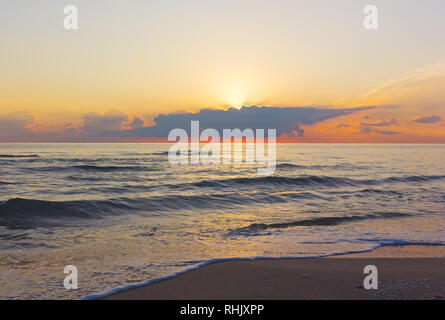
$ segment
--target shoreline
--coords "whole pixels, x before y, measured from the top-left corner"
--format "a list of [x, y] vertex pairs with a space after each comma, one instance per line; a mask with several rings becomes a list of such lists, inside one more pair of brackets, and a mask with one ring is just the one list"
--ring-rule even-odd
[[[191, 267], [159, 278], [150, 279], [140, 283], [116, 288], [101, 293], [85, 296], [83, 300], [99, 299], [112, 300], [162, 300], [225, 300], [258, 299], [267, 300], [282, 299], [286, 300], [301, 299], [445, 299], [445, 246], [440, 245], [418, 244], [416, 245], [385, 245], [365, 251], [318, 256], [298, 257], [266, 257], [215, 259], [202, 262]], [[375, 263], [383, 270], [381, 289], [368, 291], [361, 287], [364, 276], [363, 266]], [[299, 285], [295, 287], [289, 284], [296, 281]], [[268, 293], [263, 287], [269, 287]]]

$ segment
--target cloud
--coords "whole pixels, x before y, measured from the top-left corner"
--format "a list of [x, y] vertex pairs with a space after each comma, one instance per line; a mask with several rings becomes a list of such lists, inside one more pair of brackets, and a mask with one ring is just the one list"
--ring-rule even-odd
[[4, 141], [11, 138], [22, 138], [32, 136], [33, 132], [30, 127], [34, 123], [35, 119], [31, 113], [27, 111], [19, 111], [21, 112], [7, 113], [9, 114], [0, 115], [0, 140]]
[[132, 119], [132, 121], [127, 125], [132, 129], [138, 129], [143, 127], [145, 123], [145, 120], [141, 117], [137, 116]]
[[383, 120], [379, 122], [375, 123], [370, 123], [364, 122], [359, 125], [363, 126], [380, 127], [389, 126], [398, 124], [398, 122], [395, 118], [392, 119], [388, 121]]
[[345, 124], [341, 123], [342, 124], [339, 124], [335, 127], [338, 129], [351, 127], [350, 126], [349, 124]]
[[311, 125], [324, 120], [350, 114], [354, 112], [373, 108], [368, 107], [341, 109], [322, 109], [311, 107], [286, 107], [284, 108], [276, 107], [245, 106], [240, 109], [232, 108], [226, 110], [204, 109], [197, 113], [165, 114], [158, 115], [154, 120], [156, 124], [150, 127], [142, 127], [131, 130], [108, 131], [107, 135], [118, 135], [121, 137], [167, 137], [171, 129], [180, 128], [190, 132], [190, 125], [191, 121], [196, 120], [200, 121], [200, 128], [214, 128], [220, 132], [224, 129], [233, 128], [238, 128], [242, 130], [247, 128], [256, 129], [277, 129], [277, 136], [285, 135], [291, 137], [300, 136], [304, 136], [304, 130], [299, 126], [304, 125]]
[[432, 115], [432, 116], [423, 117], [415, 120], [412, 120], [417, 123], [428, 124], [432, 124], [443, 121], [441, 117], [436, 115]]
[[83, 125], [79, 129], [82, 133], [84, 135], [92, 137], [98, 137], [102, 136], [107, 135], [107, 132], [121, 130], [124, 123], [129, 120], [129, 116], [119, 111], [111, 110], [102, 115], [97, 113], [88, 113], [83, 116]]
[[377, 128], [389, 126], [393, 126], [399, 124], [398, 120], [394, 118], [393, 118], [389, 120], [384, 120], [384, 119], [378, 122], [363, 122], [359, 125], [361, 134], [370, 134], [375, 133], [383, 135], [392, 135], [401, 134], [401, 132], [389, 130], [386, 130], [374, 129]]
[[132, 116], [116, 110], [109, 111], [104, 114], [94, 113], [83, 114], [83, 120], [81, 124], [69, 123], [57, 130], [44, 131], [44, 127], [38, 128], [34, 117], [31, 113], [24, 111], [0, 116], [0, 132], [2, 141], [74, 141], [78, 142], [99, 141], [117, 141], [121, 139], [166, 138], [172, 129], [181, 128], [189, 132], [191, 121], [199, 119], [201, 129], [214, 128], [220, 132], [224, 129], [277, 129], [277, 135], [290, 138], [303, 137], [305, 133], [302, 126], [309, 126], [330, 119], [351, 114], [356, 112], [373, 108], [367, 107], [336, 109], [326, 109], [311, 107], [271, 107], [245, 106], [240, 109], [232, 108], [227, 110], [209, 109], [204, 109], [196, 113], [185, 112], [159, 115], [154, 118], [153, 126], [147, 126], [147, 120], [141, 116]]
[[402, 132], [393, 131], [389, 130], [375, 130], [373, 131], [379, 134], [386, 135], [393, 135], [402, 134]]
[[431, 112], [435, 110], [442, 110], [445, 103], [445, 62], [426, 66], [421, 68], [413, 69], [400, 78], [387, 81], [381, 85], [371, 90], [362, 96], [362, 101], [368, 104], [371, 103], [375, 105], [395, 104], [404, 106], [404, 114], [409, 117], [417, 113], [421, 110]]
[[381, 130], [373, 129], [369, 127], [363, 127], [362, 129], [361, 127], [360, 133], [365, 134], [370, 134], [375, 133], [385, 135], [394, 135], [401, 134], [401, 132], [394, 131], [388, 130]]

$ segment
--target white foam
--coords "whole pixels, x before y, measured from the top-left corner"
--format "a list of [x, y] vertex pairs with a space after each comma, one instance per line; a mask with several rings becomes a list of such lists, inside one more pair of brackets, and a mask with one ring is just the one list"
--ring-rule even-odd
[[381, 246], [378, 244], [374, 244], [371, 248], [367, 249], [351, 251], [340, 251], [331, 253], [309, 256], [294, 256], [272, 257], [263, 256], [251, 257], [220, 258], [212, 259], [200, 262], [188, 268], [166, 275], [166, 276], [150, 279], [134, 284], [117, 287], [100, 293], [88, 295], [80, 299], [82, 300], [91, 300], [98, 299], [115, 294], [121, 292], [141, 287], [157, 282], [164, 280], [170, 279], [182, 274], [208, 265], [222, 262], [239, 261], [271, 260], [282, 260], [307, 259], [325, 257], [358, 253], [370, 252], [376, 249]]
[[173, 278], [184, 273], [212, 264], [223, 262], [238, 261], [270, 260], [307, 259], [334, 256], [370, 252], [382, 246], [396, 246], [400, 245], [407, 246], [411, 245], [440, 246], [445, 246], [445, 241], [433, 242], [422, 242], [410, 241], [402, 239], [383, 238], [381, 239], [360, 239], [358, 240], [374, 244], [368, 249], [345, 251], [340, 251], [324, 254], [308, 256], [293, 256], [271, 257], [264, 256], [250, 257], [220, 258], [212, 259], [200, 262], [188, 268], [169, 274], [165, 276], [146, 280], [135, 284], [127, 285], [114, 288], [100, 293], [88, 295], [80, 299], [83, 300], [91, 300], [98, 299], [121, 292], [145, 286], [157, 282]]

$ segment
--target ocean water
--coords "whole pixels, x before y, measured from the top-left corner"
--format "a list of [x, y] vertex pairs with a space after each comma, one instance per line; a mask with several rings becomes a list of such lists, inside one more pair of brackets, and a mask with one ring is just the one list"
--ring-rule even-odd
[[[165, 276], [212, 260], [258, 257], [307, 257], [370, 250], [382, 245], [405, 244], [445, 245], [445, 145], [367, 145], [311, 144], [277, 144], [277, 168], [274, 175], [264, 177], [257, 175], [256, 165], [223, 165], [173, 166], [167, 160], [168, 144], [0, 144], [0, 299], [75, 299]], [[65, 265], [76, 265], [79, 273], [79, 290], [65, 290], [63, 285]]]

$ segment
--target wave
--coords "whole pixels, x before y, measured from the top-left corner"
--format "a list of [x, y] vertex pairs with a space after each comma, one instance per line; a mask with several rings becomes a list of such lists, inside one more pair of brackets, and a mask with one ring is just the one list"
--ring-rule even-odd
[[110, 166], [88, 165], [73, 165], [71, 166], [60, 166], [38, 167], [30, 167], [26, 169], [30, 171], [53, 172], [77, 171], [100, 172], [112, 172], [125, 171], [136, 172], [155, 171], [159, 171], [159, 168], [155, 167], [139, 166], [116, 166], [114, 165]]
[[[191, 185], [197, 187], [220, 188], [225, 188], [237, 185], [255, 186], [274, 185], [312, 187], [331, 187], [358, 186], [363, 185], [367, 186], [372, 185], [376, 185], [386, 183], [399, 183], [422, 182], [445, 179], [445, 175], [419, 175], [417, 176], [391, 177], [380, 179], [369, 179], [365, 180], [348, 178], [324, 176], [311, 176], [289, 177], [281, 176], [253, 177], [237, 178], [213, 180], [204, 180], [197, 182], [191, 183]], [[178, 187], [186, 186], [183, 184], [179, 184]]]
[[86, 165], [75, 165], [77, 166], [72, 166], [71, 168], [80, 170], [93, 171], [113, 172], [114, 171], [142, 171], [153, 170], [153, 168], [144, 167], [138, 166], [106, 166]]
[[387, 182], [423, 182], [435, 180], [445, 179], [445, 175], [419, 175], [415, 176], [395, 177], [391, 177], [383, 179], [382, 181]]
[[167, 156], [169, 152], [167, 151], [163, 152], [158, 152], [152, 153], [149, 155], [162, 156]]
[[358, 166], [353, 164], [345, 163], [333, 165], [299, 165], [291, 163], [280, 163], [276, 165], [276, 169], [291, 170], [301, 169], [312, 170], [365, 170], [370, 168], [366, 166]]
[[3, 158], [7, 159], [12, 158], [36, 158], [40, 156], [36, 154], [26, 155], [15, 155], [1, 154], [0, 157], [0, 159]]
[[230, 230], [227, 235], [229, 236], [246, 235], [254, 235], [262, 231], [269, 229], [284, 229], [294, 227], [319, 226], [334, 226], [342, 224], [365, 220], [398, 218], [405, 217], [409, 217], [410, 215], [405, 213], [389, 212], [378, 212], [378, 213], [362, 215], [348, 216], [321, 217], [312, 219], [300, 220], [282, 223], [264, 224], [252, 224], [246, 227]]
[[0, 202], [0, 221], [19, 218], [24, 220], [37, 217], [56, 218], [66, 217], [91, 218], [101, 216], [101, 213], [106, 212], [112, 213], [119, 209], [124, 209], [126, 208], [125, 204], [119, 201], [108, 200], [92, 201], [85, 200], [71, 201], [49, 201], [29, 199], [14, 198], [6, 201]]
[[284, 185], [317, 186], [334, 186], [332, 187], [343, 185], [354, 185], [356, 181], [348, 178], [342, 178], [323, 176], [310, 176], [296, 177], [268, 176], [266, 177], [236, 178], [216, 180], [205, 180], [193, 183], [194, 186], [199, 187], [213, 187], [222, 188], [240, 184], [245, 185]]
[[351, 195], [361, 197], [367, 197], [371, 195], [393, 196], [396, 197], [401, 198], [404, 196], [403, 193], [394, 190], [390, 190], [370, 188], [366, 188], [364, 189], [349, 191], [343, 190], [339, 190], [329, 191], [325, 193], [329, 195], [339, 196], [345, 198], [344, 196], [348, 196]]
[[445, 242], [441, 241], [433, 241], [435, 242], [427, 241], [414, 241], [397, 238], [373, 238], [369, 239], [365, 238], [358, 238], [357, 241], [364, 242], [372, 243], [376, 243], [380, 246], [384, 247], [385, 246], [439, 246], [437, 247], [445, 246]]
[[[50, 201], [42, 200], [15, 198], [0, 202], [0, 226], [2, 222], [17, 221], [23, 221], [38, 218], [62, 219], [65, 218], [98, 218], [110, 215], [115, 215], [131, 213], [138, 213], [140, 214], [170, 211], [176, 212], [180, 210], [209, 208], [216, 209], [220, 209], [252, 203], [273, 203], [286, 202], [287, 200], [283, 197], [276, 195], [261, 194], [247, 195], [209, 194], [211, 195], [179, 195], [157, 196], [146, 198], [122, 198], [103, 200]], [[304, 197], [309, 197], [307, 193]]]
[[[249, 194], [214, 194], [192, 195], [173, 195], [157, 196], [138, 198], [122, 198], [99, 200], [51, 201], [30, 199], [15, 198], [0, 202], [0, 225], [10, 225], [11, 220], [18, 223], [25, 221], [29, 221], [42, 218], [48, 218], [55, 222], [58, 220], [63, 221], [64, 218], [102, 218], [107, 216], [129, 214], [146, 214], [155, 215], [164, 212], [177, 212], [183, 210], [226, 209], [253, 204], [257, 205], [283, 203], [298, 199], [324, 199], [316, 194], [308, 192], [290, 192], [279, 194], [273, 194], [258, 192]], [[126, 189], [133, 187], [129, 185]]]
[[[164, 152], [156, 152], [148, 154], [146, 155], [163, 156], [168, 156], [170, 151], [166, 151]], [[194, 151], [190, 150], [187, 150], [186, 152], [189, 156], [192, 155], [198, 155], [201, 153], [199, 152]], [[179, 154], [179, 152], [176, 153]]]
[[301, 165], [297, 165], [290, 163], [281, 163], [276, 165], [276, 168], [281, 169], [304, 169], [308, 167], [306, 166]]
[[[271, 177], [237, 178], [221, 180], [205, 180], [190, 184], [200, 188], [223, 188], [235, 186], [238, 191], [241, 186], [254, 186], [255, 190], [251, 192], [222, 192], [188, 195], [182, 193], [156, 196], [128, 198], [116, 198], [97, 200], [51, 201], [15, 198], [0, 202], [0, 225], [11, 220], [26, 220], [38, 217], [44, 217], [54, 219], [61, 219], [65, 217], [86, 218], [94, 218], [117, 214], [136, 213], [174, 212], [182, 210], [221, 209], [228, 209], [250, 205], [264, 205], [304, 201], [334, 201], [337, 194], [350, 193], [357, 196], [366, 197], [376, 195], [385, 195], [403, 197], [403, 194], [395, 191], [366, 188], [352, 191], [344, 190], [339, 190], [317, 193], [304, 190], [292, 190], [291, 185], [317, 187], [331, 186], [336, 187], [347, 186], [356, 186], [362, 184], [389, 182], [410, 182], [429, 181], [445, 178], [445, 176], [423, 176], [393, 177], [380, 180], [356, 180], [344, 178], [309, 176], [296, 178], [271, 176]], [[254, 224], [240, 230], [245, 232], [277, 228], [318, 225], [327, 226], [339, 224], [357, 220], [383, 218], [392, 218], [402, 214], [392, 213], [382, 213], [370, 215], [342, 217], [330, 217], [296, 221], [282, 224]], [[125, 185], [120, 187], [118, 191], [140, 188], [145, 190], [149, 188], [171, 187], [176, 185]], [[85, 181], [103, 181], [102, 177], [98, 180], [94, 177], [82, 177], [70, 176], [66, 179]], [[267, 184], [285, 186], [284, 190], [276, 190], [272, 192], [261, 188]], [[121, 170], [123, 167], [101, 167], [99, 170]], [[0, 181], [0, 185], [7, 185], [11, 182]], [[98, 170], [95, 166], [86, 170]]]

